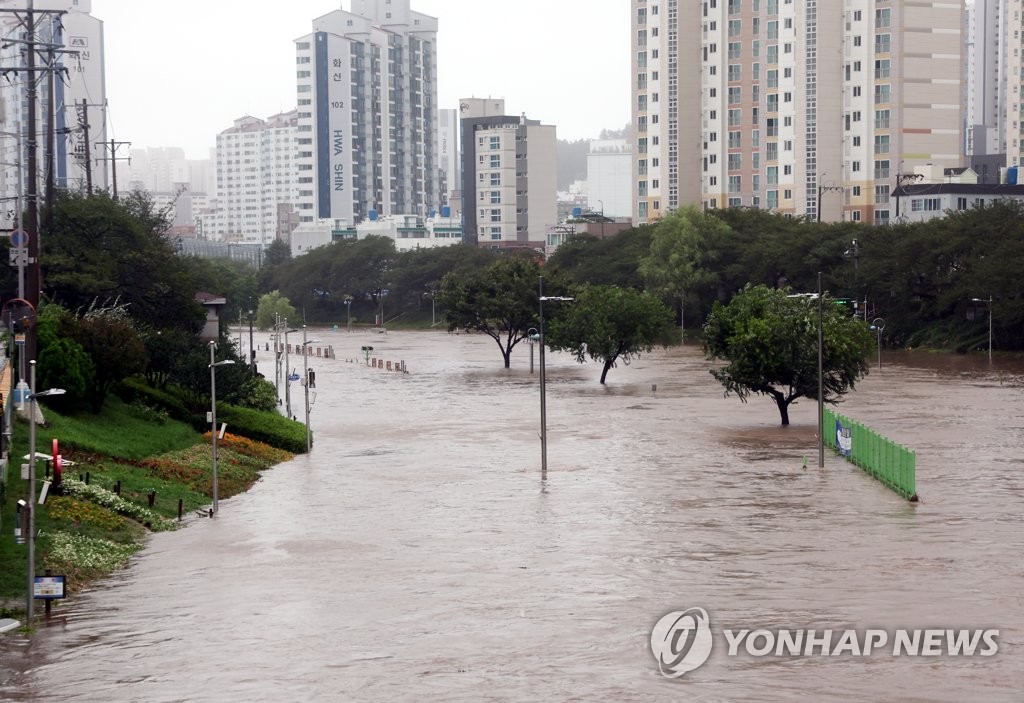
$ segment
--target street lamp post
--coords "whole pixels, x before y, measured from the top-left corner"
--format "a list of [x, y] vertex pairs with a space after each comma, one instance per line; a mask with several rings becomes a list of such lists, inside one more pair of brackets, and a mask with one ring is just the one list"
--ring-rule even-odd
[[530, 347], [530, 373], [533, 374], [534, 370], [534, 347], [539, 338], [538, 332], [536, 328], [529, 328], [527, 332], [527, 341]]
[[30, 360], [29, 426], [29, 474], [28, 478], [27, 523], [28, 529], [26, 537], [26, 543], [28, 547], [26, 625], [31, 626], [34, 613], [35, 548], [35, 507], [36, 417], [36, 399], [42, 397], [65, 394], [66, 390], [57, 388], [36, 392], [36, 360]]
[[993, 299], [991, 295], [987, 300], [978, 298], [972, 298], [972, 302], [976, 302], [987, 303], [988, 311], [988, 360], [990, 364], [992, 361], [992, 304]]
[[254, 312], [251, 308], [248, 312], [249, 330], [250, 363], [251, 366], [255, 364], [256, 352], [254, 345], [254, 336], [253, 332], [254, 316]]
[[819, 270], [817, 282], [818, 316], [817, 344], [818, 360], [818, 429], [819, 469], [824, 467], [824, 401], [823, 384], [823, 304], [821, 284], [821, 273]]
[[681, 302], [681, 344], [685, 346], [685, 292], [680, 294]]
[[877, 335], [877, 339], [878, 369], [880, 370], [882, 366], [881, 359], [881, 334], [885, 326], [885, 322], [883, 318], [877, 317], [872, 320], [870, 329], [875, 330]]
[[302, 328], [303, 336], [303, 365], [304, 371], [303, 375], [304, 395], [305, 417], [306, 442], [307, 454], [311, 448], [310, 417], [309, 384], [308, 360], [308, 345], [319, 342], [317, 339], [309, 340], [306, 339], [306, 327], [304, 324]]
[[347, 332], [351, 333], [351, 305], [353, 298], [351, 295], [346, 295], [344, 298], [344, 303], [346, 307], [347, 313]]
[[538, 341], [540, 346], [539, 353], [540, 405], [541, 433], [540, 432], [541, 448], [542, 475], [546, 476], [547, 466], [546, 410], [545, 348], [546, 343], [544, 337], [544, 318], [543, 303], [548, 300], [555, 301], [573, 301], [572, 297], [550, 296], [543, 296], [543, 276], [539, 276], [539, 322]]
[[216, 515], [218, 511], [218, 446], [216, 408], [216, 367], [234, 364], [234, 360], [228, 358], [215, 363], [215, 355], [216, 343], [212, 341], [209, 343], [210, 353], [211, 407], [211, 432], [212, 454], [212, 514]]
[[291, 374], [289, 358], [289, 349], [288, 336], [290, 333], [300, 331], [297, 329], [287, 329], [287, 317], [284, 320], [284, 363], [285, 369], [284, 369], [286, 385], [285, 394], [286, 415], [291, 420], [292, 414], [290, 402], [290, 392]]

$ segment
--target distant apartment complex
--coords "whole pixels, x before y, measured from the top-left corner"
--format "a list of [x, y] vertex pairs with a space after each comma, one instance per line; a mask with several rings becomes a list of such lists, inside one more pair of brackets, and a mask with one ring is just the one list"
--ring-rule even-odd
[[694, 21], [691, 4], [673, 0], [633, 0], [633, 113], [636, 135], [633, 174], [633, 214], [637, 224], [656, 220], [666, 212], [693, 203], [707, 208], [756, 207], [794, 215], [882, 223], [896, 217], [890, 193], [916, 165], [956, 168], [964, 163], [965, 16], [962, 2], [900, 2], [893, 0], [705, 0], [698, 5], [699, 19]]
[[[35, 134], [46, 135], [52, 125], [53, 182], [55, 186], [84, 192], [90, 179], [94, 190], [109, 189], [109, 160], [105, 160], [106, 128], [103, 23], [90, 15], [92, 0], [51, 0], [36, 2], [34, 11], [35, 75], [28, 74], [27, 3], [23, 0], [0, 0], [0, 65], [6, 69], [0, 91], [2, 106], [0, 113], [0, 162], [0, 197], [13, 204], [18, 191], [18, 169], [12, 164], [24, 162], [29, 130], [28, 95], [29, 84], [34, 84], [36, 99]], [[47, 139], [39, 139], [38, 164], [47, 164], [51, 149]], [[3, 207], [0, 221], [6, 227], [11, 227], [13, 207]], [[18, 153], [18, 132], [22, 135], [22, 154]], [[53, 97], [52, 106], [49, 98], [51, 81]], [[55, 70], [46, 69], [51, 62]]]
[[556, 140], [555, 127], [541, 124], [535, 120], [506, 115], [504, 99], [465, 98], [460, 101], [462, 170], [463, 222], [466, 241], [493, 248], [528, 247], [543, 250], [546, 230], [557, 223], [556, 192]]
[[233, 127], [217, 135], [216, 158], [215, 216], [204, 218], [204, 237], [209, 239], [261, 245], [265, 247], [284, 234], [280, 230], [280, 209], [293, 210], [297, 200], [298, 176], [296, 169], [297, 111], [273, 115], [265, 120], [249, 116], [236, 120]]
[[352, 11], [336, 10], [313, 21], [313, 33], [296, 40], [298, 80], [297, 173], [300, 228], [328, 222], [344, 228], [371, 215], [411, 214], [425, 216], [439, 206], [438, 159], [436, 19], [410, 10], [409, 0], [352, 0]]

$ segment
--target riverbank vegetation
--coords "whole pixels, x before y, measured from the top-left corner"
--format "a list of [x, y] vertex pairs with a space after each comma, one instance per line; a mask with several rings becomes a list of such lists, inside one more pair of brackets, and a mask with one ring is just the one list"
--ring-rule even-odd
[[[51, 438], [57, 438], [64, 463], [62, 489], [50, 495], [36, 510], [37, 531], [36, 573], [41, 574], [47, 569], [67, 576], [71, 591], [124, 566], [152, 532], [178, 528], [180, 514], [185, 520], [210, 504], [212, 492], [212, 450], [210, 434], [159, 412], [141, 412], [137, 404], [126, 403], [117, 396], [109, 398], [100, 414], [88, 412], [62, 413], [50, 406], [43, 409], [47, 425], [37, 428], [37, 452], [50, 452]], [[291, 452], [230, 432], [218, 443], [218, 494], [223, 499], [245, 491], [259, 480], [261, 472], [292, 457]], [[9, 472], [5, 490], [8, 508], [4, 510], [0, 548], [0, 601], [19, 607], [25, 592], [26, 549], [12, 538], [17, 512], [9, 507], [28, 492], [19, 470]], [[22, 419], [15, 422], [11, 455], [19, 457], [28, 450], [28, 422]], [[52, 464], [41, 460], [37, 464], [37, 485], [54, 480]]]

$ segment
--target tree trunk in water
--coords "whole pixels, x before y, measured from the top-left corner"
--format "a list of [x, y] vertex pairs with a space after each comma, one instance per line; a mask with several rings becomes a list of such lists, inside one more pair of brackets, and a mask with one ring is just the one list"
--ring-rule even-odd
[[613, 364], [609, 362], [604, 365], [600, 379], [600, 384], [604, 385], [606, 381], [606, 376], [608, 372], [612, 365]]
[[771, 395], [776, 403], [780, 413], [781, 420], [781, 424], [784, 428], [789, 425], [788, 408], [789, 402], [780, 391], [772, 391]]

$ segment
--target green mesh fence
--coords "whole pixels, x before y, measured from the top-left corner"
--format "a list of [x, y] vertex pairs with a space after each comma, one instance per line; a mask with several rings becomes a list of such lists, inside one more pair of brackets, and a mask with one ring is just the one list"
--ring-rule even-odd
[[911, 501], [917, 501], [916, 482], [916, 453], [878, 434], [864, 425], [825, 408], [823, 416], [825, 443], [901, 496]]

